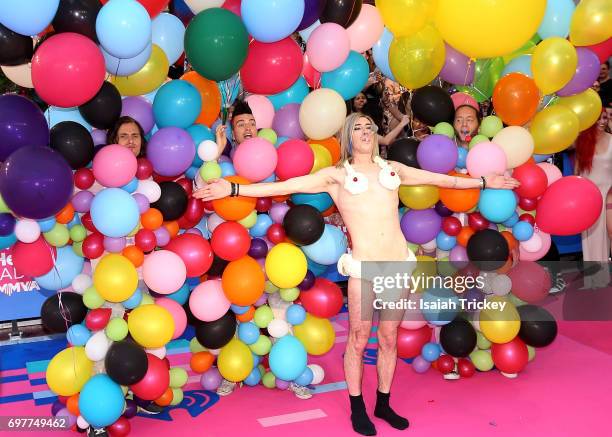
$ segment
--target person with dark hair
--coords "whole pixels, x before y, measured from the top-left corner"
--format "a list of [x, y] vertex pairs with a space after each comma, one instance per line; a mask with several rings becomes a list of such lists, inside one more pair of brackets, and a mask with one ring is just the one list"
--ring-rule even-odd
[[453, 124], [458, 141], [459, 146], [467, 149], [471, 140], [478, 132], [481, 120], [480, 109], [468, 104], [464, 104], [456, 108], [454, 121]]
[[610, 63], [611, 62], [607, 61], [600, 65], [600, 73], [597, 80], [599, 84], [599, 88], [598, 92], [601, 98], [603, 106], [605, 107], [609, 106], [612, 99], [612, 81], [610, 78]]
[[141, 157], [145, 156], [146, 150], [146, 141], [144, 131], [138, 121], [128, 116], [122, 116], [117, 121], [113, 127], [108, 131], [107, 140], [107, 144], [117, 144], [128, 148], [133, 152], [136, 157]]

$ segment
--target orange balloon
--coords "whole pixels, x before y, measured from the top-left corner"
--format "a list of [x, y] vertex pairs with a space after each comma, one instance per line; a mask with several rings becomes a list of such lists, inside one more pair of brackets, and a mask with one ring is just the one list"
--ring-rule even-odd
[[203, 373], [210, 369], [215, 360], [215, 356], [209, 352], [205, 351], [201, 351], [193, 354], [190, 360], [190, 366], [193, 371], [197, 373]]
[[288, 200], [290, 196], [288, 195], [281, 195], [279, 196], [272, 196], [271, 198], [274, 202], [278, 203], [282, 203]]
[[200, 93], [202, 101], [202, 108], [201, 112], [196, 120], [195, 124], [203, 124], [211, 127], [217, 118], [221, 109], [221, 95], [216, 82], [207, 79], [201, 76], [195, 71], [190, 71], [182, 76], [181, 79], [186, 81], [195, 86]]
[[500, 274], [504, 274], [508, 272], [512, 267], [512, 257], [509, 256], [508, 260], [506, 262], [503, 266], [496, 270], [497, 273]]
[[252, 320], [254, 316], [255, 310], [254, 306], [250, 306], [250, 307], [245, 313], [238, 315], [236, 315], [237, 320], [241, 322], [241, 323], [245, 323], [250, 321]]
[[340, 158], [340, 152], [341, 150], [339, 141], [334, 137], [330, 137], [323, 140], [309, 140], [307, 144], [318, 144], [324, 147], [330, 152], [332, 160], [332, 164], [336, 164]]
[[144, 254], [141, 249], [134, 245], [130, 245], [123, 248], [122, 255], [129, 259], [136, 268], [141, 267], [144, 262]]
[[67, 399], [66, 406], [69, 412], [75, 416], [79, 416], [80, 412], [78, 404], [79, 399], [79, 395], [78, 393], [71, 396]]
[[179, 234], [178, 233], [180, 229], [179, 225], [177, 221], [171, 221], [163, 223], [165, 224], [162, 225], [167, 229], [170, 234], [171, 239], [172, 238]]
[[508, 243], [509, 248], [510, 252], [518, 247], [518, 242], [511, 232], [507, 231], [502, 231], [501, 233]]
[[[222, 218], [229, 221], [237, 221], [246, 217], [255, 209], [257, 198], [253, 197], [237, 196], [235, 197], [226, 197], [221, 199], [213, 200], [213, 207], [216, 213]], [[231, 182], [237, 183], [243, 185], [251, 184], [247, 179], [240, 176], [229, 176], [224, 178]]]
[[457, 238], [457, 243], [464, 247], [467, 247], [468, 242], [470, 238], [475, 232], [472, 228], [468, 226], [464, 226], [460, 231], [456, 238]]
[[325, 217], [329, 216], [336, 212], [337, 210], [335, 206], [336, 205], [332, 205], [331, 207], [326, 210], [322, 213], [322, 216]]
[[252, 305], [260, 298], [264, 291], [265, 283], [265, 277], [262, 268], [255, 259], [247, 255], [237, 260], [230, 262], [226, 267], [222, 275], [222, 288], [228, 300], [233, 304], [241, 306]]
[[172, 388], [168, 387], [164, 393], [159, 398], [155, 400], [155, 403], [160, 406], [169, 406], [173, 399], [173, 395]]
[[150, 208], [141, 215], [141, 222], [142, 226], [146, 229], [153, 230], [157, 229], [162, 226], [163, 222], [163, 215], [158, 209], [154, 208]]
[[74, 215], [75, 211], [71, 203], [69, 202], [60, 212], [56, 214], [56, 221], [61, 224], [67, 224], [71, 222], [74, 217]]
[[[476, 188], [474, 189], [463, 189], [439, 188], [439, 197], [443, 204], [449, 209], [454, 212], [466, 212], [477, 205], [480, 194], [480, 190]], [[449, 175], [460, 177], [469, 178], [470, 176], [453, 172]]]
[[505, 124], [510, 125], [521, 126], [528, 122], [536, 113], [538, 108], [540, 97], [540, 92], [533, 79], [521, 73], [510, 73], [499, 80], [496, 85], [493, 92], [492, 101], [496, 114], [500, 117]]

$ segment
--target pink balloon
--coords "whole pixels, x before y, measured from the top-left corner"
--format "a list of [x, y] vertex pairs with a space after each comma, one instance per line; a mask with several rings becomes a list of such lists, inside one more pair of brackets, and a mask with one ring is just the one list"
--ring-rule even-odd
[[349, 35], [346, 29], [335, 23], [328, 22], [320, 25], [313, 31], [307, 43], [306, 53], [312, 67], [321, 72], [326, 72], [331, 71], [341, 66], [347, 60], [351, 47]]
[[274, 116], [274, 107], [271, 101], [266, 96], [260, 95], [250, 95], [246, 100], [251, 110], [256, 121], [256, 129], [271, 128]]
[[363, 4], [357, 19], [347, 29], [350, 41], [350, 49], [359, 53], [364, 52], [373, 46], [380, 38], [384, 30], [384, 24], [381, 16], [376, 7], [368, 4]]
[[162, 294], [169, 294], [175, 292], [182, 286], [186, 279], [186, 266], [180, 257], [173, 252], [165, 250], [152, 252], [152, 253], [146, 256], [143, 266], [143, 278], [147, 286], [155, 292]]
[[400, 324], [400, 327], [407, 330], [414, 330], [419, 329], [426, 325], [427, 325], [427, 321], [424, 319], [423, 314], [419, 308], [420, 306], [420, 302], [422, 299], [422, 294], [412, 294], [408, 297], [409, 301], [414, 301], [417, 309], [407, 309], [404, 314], [403, 318]]
[[522, 249], [527, 252], [532, 253], [537, 252], [543, 247], [543, 242], [541, 236], [537, 233], [533, 233], [531, 237], [527, 240], [521, 242], [520, 244]]
[[461, 106], [468, 105], [473, 107], [478, 110], [479, 106], [476, 100], [472, 97], [465, 93], [460, 92], [450, 95], [453, 102], [455, 109]]
[[185, 311], [181, 305], [177, 302], [172, 299], [168, 298], [159, 298], [155, 300], [155, 304], [160, 306], [164, 308], [170, 312], [174, 321], [175, 328], [174, 333], [172, 339], [175, 339], [181, 336], [185, 330], [187, 325], [187, 317]]
[[231, 304], [227, 298], [223, 291], [221, 280], [207, 280], [196, 287], [192, 292], [189, 299], [189, 306], [194, 316], [200, 320], [207, 322], [218, 320], [227, 312]]
[[548, 181], [548, 186], [549, 186], [556, 181], [562, 177], [562, 173], [560, 169], [556, 166], [552, 164], [546, 162], [542, 162], [537, 164], [546, 174]]
[[494, 174], [503, 174], [507, 167], [507, 158], [502, 148], [496, 144], [491, 142], [482, 142], [474, 146], [468, 153], [466, 161], [466, 166], [468, 171], [471, 176], [477, 178], [482, 176], [486, 176]]
[[[519, 245], [519, 252], [520, 254], [519, 259], [522, 261], [536, 261], [544, 257], [550, 248], [551, 244], [551, 238], [550, 234], [548, 234], [535, 227], [534, 230], [534, 235], [538, 235], [541, 241], [541, 245], [537, 251], [531, 252], [525, 249], [524, 244], [525, 242], [521, 242]], [[531, 236], [530, 240], [535, 237]], [[533, 247], [529, 247], [530, 249]]]
[[126, 147], [115, 144], [103, 147], [96, 155], [93, 161], [93, 172], [96, 179], [103, 185], [107, 187], [120, 187], [127, 184], [135, 177], [137, 169], [137, 160], [133, 153]]
[[252, 182], [258, 182], [272, 175], [276, 167], [278, 160], [277, 151], [273, 144], [262, 138], [256, 137], [248, 139], [239, 145], [235, 153], [233, 161], [236, 173]]
[[286, 180], [294, 177], [306, 175], [311, 171], [314, 163], [314, 153], [311, 147], [305, 141], [297, 139], [290, 139], [281, 144], [278, 150], [278, 161], [275, 172], [279, 180]]
[[321, 73], [314, 68], [310, 63], [306, 54], [304, 54], [303, 67], [302, 71], [302, 75], [305, 79], [310, 87], [314, 89], [317, 89], [321, 87]]

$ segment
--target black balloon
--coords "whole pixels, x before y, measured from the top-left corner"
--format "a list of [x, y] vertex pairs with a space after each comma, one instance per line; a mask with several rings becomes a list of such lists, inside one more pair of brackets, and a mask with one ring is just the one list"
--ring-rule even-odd
[[99, 0], [61, 0], [58, 9], [52, 22], [53, 27], [56, 33], [71, 32], [77, 33], [85, 36], [97, 43], [98, 41], [96, 31], [96, 21], [98, 13], [102, 6]]
[[467, 253], [469, 260], [473, 262], [476, 266], [482, 270], [489, 271], [495, 270], [503, 266], [507, 261], [509, 254], [509, 249], [507, 241], [499, 232], [491, 229], [486, 229], [477, 232], [470, 237], [467, 246]]
[[388, 151], [387, 157], [389, 160], [398, 162], [414, 168], [420, 168], [417, 159], [417, 151], [420, 141], [414, 138], [403, 138], [393, 142]]
[[309, 205], [304, 204], [292, 207], [286, 214], [283, 220], [283, 227], [288, 237], [297, 244], [302, 245], [309, 245], [314, 243], [322, 236], [325, 225], [322, 215], [317, 209]]
[[517, 308], [521, 321], [521, 325], [518, 336], [527, 344], [534, 347], [545, 347], [552, 343], [556, 337], [557, 333], [557, 323], [552, 315], [544, 308], [528, 304]]
[[104, 82], [101, 88], [93, 98], [79, 107], [79, 111], [85, 120], [93, 126], [99, 129], [109, 129], [114, 126], [121, 114], [122, 104], [121, 95], [115, 86], [108, 82]]
[[230, 262], [219, 257], [215, 254], [214, 257], [212, 265], [206, 273], [209, 276], [214, 277], [218, 277], [222, 276], [223, 272], [228, 264]]
[[7, 66], [12, 66], [21, 65], [29, 62], [33, 55], [33, 42], [32, 38], [17, 33], [0, 24], [0, 65]]
[[88, 130], [80, 124], [72, 121], [65, 121], [57, 124], [50, 130], [50, 146], [62, 155], [73, 169], [78, 169], [84, 167], [93, 159], [94, 153], [94, 145], [92, 137]]
[[132, 342], [123, 340], [112, 344], [107, 353], [105, 359], [105, 367], [107, 375], [118, 384], [128, 386], [136, 383], [143, 379], [148, 369], [148, 359], [145, 350], [138, 345]]
[[83, 303], [83, 299], [81, 295], [73, 292], [62, 292], [53, 295], [46, 299], [41, 308], [41, 317], [43, 326], [52, 333], [65, 333], [73, 325], [79, 324], [85, 319], [88, 309]]
[[161, 194], [161, 198], [150, 206], [159, 210], [162, 214], [165, 221], [170, 221], [179, 219], [185, 212], [187, 208], [188, 197], [187, 194], [180, 184], [170, 181], [160, 182]]
[[476, 332], [471, 323], [464, 319], [458, 318], [450, 323], [442, 326], [440, 333], [440, 342], [443, 349], [450, 355], [456, 357], [466, 357], [473, 351], [477, 343], [477, 337]]
[[327, 2], [320, 17], [320, 22], [323, 23], [331, 22], [336, 23], [347, 29], [357, 18], [361, 10], [362, 4], [362, 0], [327, 0]]
[[440, 87], [429, 85], [416, 90], [413, 95], [411, 102], [411, 107], [414, 117], [421, 121], [429, 126], [434, 126], [441, 122], [446, 122], [453, 123], [455, 111], [453, 102], [449, 94]]
[[228, 312], [218, 320], [210, 322], [201, 322], [195, 326], [195, 330], [197, 339], [200, 344], [208, 349], [218, 349], [226, 345], [234, 336], [236, 329], [236, 319], [234, 314], [230, 309]]

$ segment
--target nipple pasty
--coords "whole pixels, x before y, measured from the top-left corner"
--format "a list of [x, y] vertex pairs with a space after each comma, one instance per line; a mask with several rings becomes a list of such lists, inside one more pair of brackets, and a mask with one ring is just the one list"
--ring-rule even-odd
[[346, 176], [345, 181], [344, 188], [352, 194], [359, 194], [367, 191], [368, 187], [368, 179], [362, 174], [355, 172]]
[[387, 163], [380, 158], [376, 157], [375, 162], [380, 166], [381, 170], [379, 173], [379, 183], [385, 188], [390, 190], [394, 190], [401, 185], [401, 181], [399, 176], [397, 172]]

